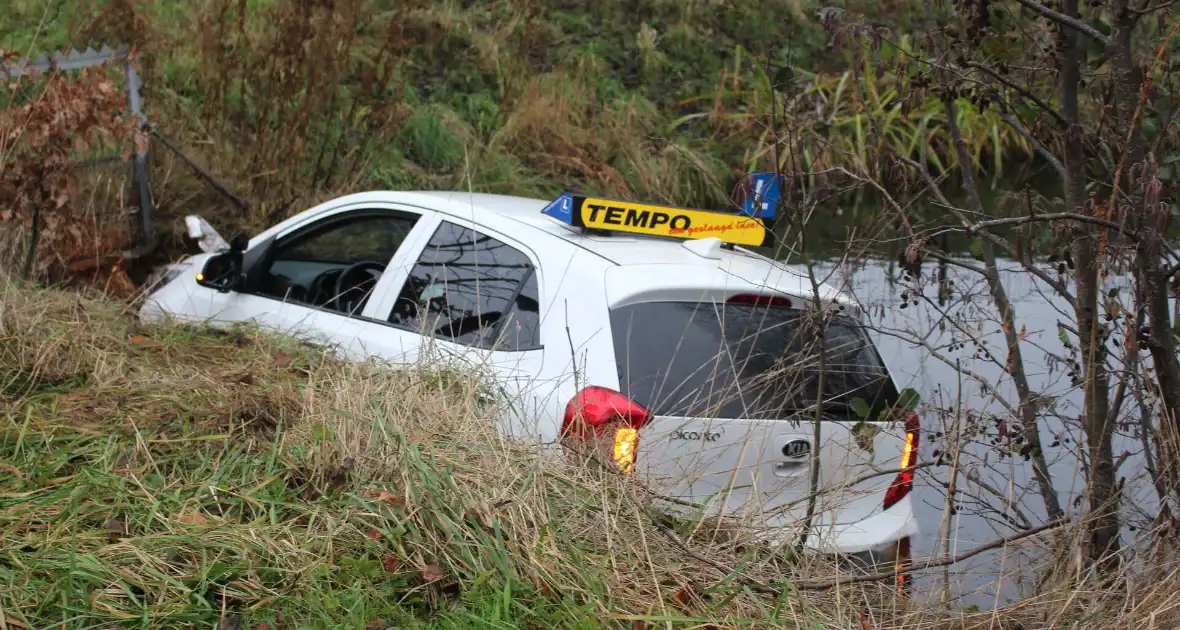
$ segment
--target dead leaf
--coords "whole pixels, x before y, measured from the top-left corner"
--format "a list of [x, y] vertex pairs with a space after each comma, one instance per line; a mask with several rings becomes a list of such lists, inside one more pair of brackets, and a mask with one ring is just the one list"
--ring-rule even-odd
[[673, 595], [678, 602], [686, 606], [692, 603], [692, 595], [689, 587], [682, 586], [676, 590]]
[[1018, 336], [1018, 340], [1022, 341], [1026, 338], [1027, 334], [1026, 326], [1022, 325], [1021, 329]]
[[256, 625], [255, 630], [270, 630], [270, 628], [268, 624], [263, 623]]
[[392, 553], [383, 558], [382, 565], [385, 571], [392, 573], [399, 571], [402, 565], [401, 559]]
[[394, 507], [404, 507], [406, 503], [404, 498], [389, 492], [383, 489], [371, 489], [371, 495], [375, 500], [384, 502]]
[[376, 529], [371, 529], [366, 533], [366, 537], [372, 540], [378, 540], [382, 537], [382, 533]]
[[435, 565], [426, 565], [420, 569], [420, 575], [423, 580], [429, 583], [441, 580], [445, 575], [442, 568]]
[[294, 361], [294, 357], [290, 354], [280, 348], [274, 355], [274, 363], [276, 367], [283, 368], [291, 365]]
[[121, 520], [113, 519], [108, 521], [104, 524], [103, 529], [109, 531], [108, 539], [115, 540], [120, 536], [124, 536], [129, 532], [127, 524]]
[[178, 518], [177, 521], [184, 524], [195, 525], [203, 525], [208, 524], [209, 520], [199, 512], [194, 510], [193, 512], [181, 514]]
[[871, 630], [871, 622], [865, 610], [862, 609], [860, 612], [860, 621], [862, 630]]
[[43, 483], [46, 486], [54, 486], [63, 484], [71, 480], [77, 476], [76, 474], [68, 476], [51, 479]]
[[129, 337], [129, 341], [133, 346], [148, 348], [156, 348], [163, 347], [163, 343], [157, 340], [155, 340], [143, 335], [136, 334]]
[[632, 620], [632, 630], [645, 630], [647, 626], [646, 622], [642, 620]]

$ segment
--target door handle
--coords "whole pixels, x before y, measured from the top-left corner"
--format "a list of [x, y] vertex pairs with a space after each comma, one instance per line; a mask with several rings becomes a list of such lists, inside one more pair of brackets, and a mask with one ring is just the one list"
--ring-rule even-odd
[[809, 461], [805, 460], [792, 460], [776, 462], [773, 471], [775, 476], [782, 478], [797, 477], [806, 473], [810, 470]]

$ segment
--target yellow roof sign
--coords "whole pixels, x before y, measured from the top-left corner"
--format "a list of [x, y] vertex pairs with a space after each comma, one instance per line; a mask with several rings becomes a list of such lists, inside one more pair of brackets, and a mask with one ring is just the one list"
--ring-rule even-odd
[[697, 239], [714, 237], [728, 243], [751, 246], [763, 246], [769, 241], [769, 233], [761, 220], [746, 215], [712, 212], [574, 195], [565, 192], [541, 212], [576, 227], [688, 239]]

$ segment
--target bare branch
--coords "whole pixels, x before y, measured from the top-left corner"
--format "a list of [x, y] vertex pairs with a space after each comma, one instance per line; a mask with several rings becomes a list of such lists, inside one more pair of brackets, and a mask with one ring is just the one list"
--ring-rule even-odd
[[1061, 526], [1067, 523], [1067, 519], [1059, 518], [1032, 529], [1015, 534], [972, 549], [956, 556], [938, 558], [929, 556], [914, 559], [909, 566], [901, 567], [891, 571], [873, 574], [843, 577], [831, 580], [817, 581], [797, 581], [792, 584], [795, 588], [805, 590], [823, 590], [849, 584], [884, 580], [919, 569], [926, 569], [952, 565], [980, 554]]
[[1063, 179], [1066, 175], [1065, 168], [1058, 158], [1051, 152], [1040, 142], [1021, 124], [1006, 113], [1000, 113], [1001, 118], [1011, 127], [1033, 145], [1037, 152], [1041, 154], [1058, 173]]
[[774, 516], [790, 511], [793, 507], [828, 493], [846, 490], [868, 480], [887, 475], [895, 475], [909, 471], [915, 471], [928, 467], [942, 465], [938, 460], [929, 460], [904, 468], [893, 468], [869, 472], [831, 487], [813, 492], [807, 496], [796, 499], [775, 508], [766, 514]]
[[1088, 36], [1104, 46], [1108, 46], [1110, 42], [1109, 38], [1093, 27], [1078, 20], [1045, 6], [1034, 0], [1017, 0], [1024, 6], [1058, 23]]
[[1019, 525], [1024, 529], [1028, 529], [1032, 527], [1031, 523], [1027, 516], [1019, 507], [1016, 501], [988, 483], [976, 473], [969, 468], [964, 468], [961, 472], [968, 480], [978, 487], [1002, 501], [1005, 508], [1011, 510], [1015, 518], [1020, 521]]
[[[1116, 222], [1093, 216], [1067, 212], [1061, 213], [1050, 213], [979, 221], [967, 226], [966, 231], [972, 234], [1000, 225], [1016, 225], [1034, 222], [1053, 221], [1072, 221], [1093, 224], [1113, 230], [1137, 242], [1138, 238], [1135, 233]], [[1173, 258], [1180, 259], [1180, 255], [1164, 242], [1164, 247]]]
[[1145, 15], [1166, 9], [1176, 4], [1176, 0], [1168, 0], [1170, 1], [1160, 3], [1152, 6], [1145, 6], [1144, 8], [1140, 9], [1132, 7], [1127, 8], [1132, 12], [1141, 15]]
[[975, 62], [967, 62], [965, 66], [983, 71], [990, 75], [993, 79], [1016, 91], [1021, 95], [1033, 102], [1043, 111], [1049, 114], [1063, 128], [1068, 127], [1068, 123], [1064, 117], [1054, 108], [1045, 103], [1044, 101], [1031, 92], [999, 74], [993, 69], [985, 65]]
[[1003, 407], [1010, 414], [1014, 417], [1018, 417], [1018, 412], [1014, 406], [998, 393], [998, 386], [994, 384], [976, 372], [962, 366], [957, 362], [952, 360], [932, 347], [926, 340], [904, 335], [896, 331], [880, 328], [873, 328], [876, 332], [899, 340], [908, 342], [924, 348], [930, 356], [970, 378], [987, 390], [989, 396]]
[[1134, 234], [1115, 222], [1091, 216], [1068, 212], [1053, 213], [985, 220], [976, 222], [966, 227], [967, 232], [973, 234], [991, 227], [1006, 225], [1017, 225], [1036, 222], [1065, 221], [1074, 221], [1093, 224], [1115, 230], [1126, 236], [1134, 238]]
[[939, 252], [927, 249], [926, 252], [930, 257], [954, 266], [982, 275], [986, 274], [986, 270], [981, 267], [950, 257]]
[[[923, 166], [914, 160], [905, 156], [898, 156], [902, 161], [919, 172], [927, 181], [929, 188], [936, 198], [937, 204], [951, 211], [965, 228], [969, 228], [973, 223], [962, 209], [952, 205], [935, 183], [932, 177]], [[1024, 265], [1028, 271], [1043, 281], [1072, 306], [1076, 303], [1074, 297], [1067, 289], [1064, 284], [1034, 265]], [[982, 229], [977, 232], [983, 238], [1004, 250], [1016, 261], [1021, 258], [1009, 242], [993, 234], [986, 229]]]

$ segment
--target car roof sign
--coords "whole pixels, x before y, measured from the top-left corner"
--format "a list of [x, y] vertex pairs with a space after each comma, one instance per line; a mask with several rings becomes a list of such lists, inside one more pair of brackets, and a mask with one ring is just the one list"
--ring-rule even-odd
[[573, 227], [686, 239], [717, 238], [723, 242], [737, 245], [760, 246], [768, 244], [771, 235], [760, 219], [746, 215], [696, 210], [577, 195], [568, 192], [562, 194], [543, 209], [542, 213]]
[[748, 216], [772, 220], [776, 217], [778, 207], [781, 197], [780, 184], [785, 180], [783, 176], [772, 173], [754, 171], [750, 173], [745, 184], [745, 197], [742, 201], [742, 212]]

